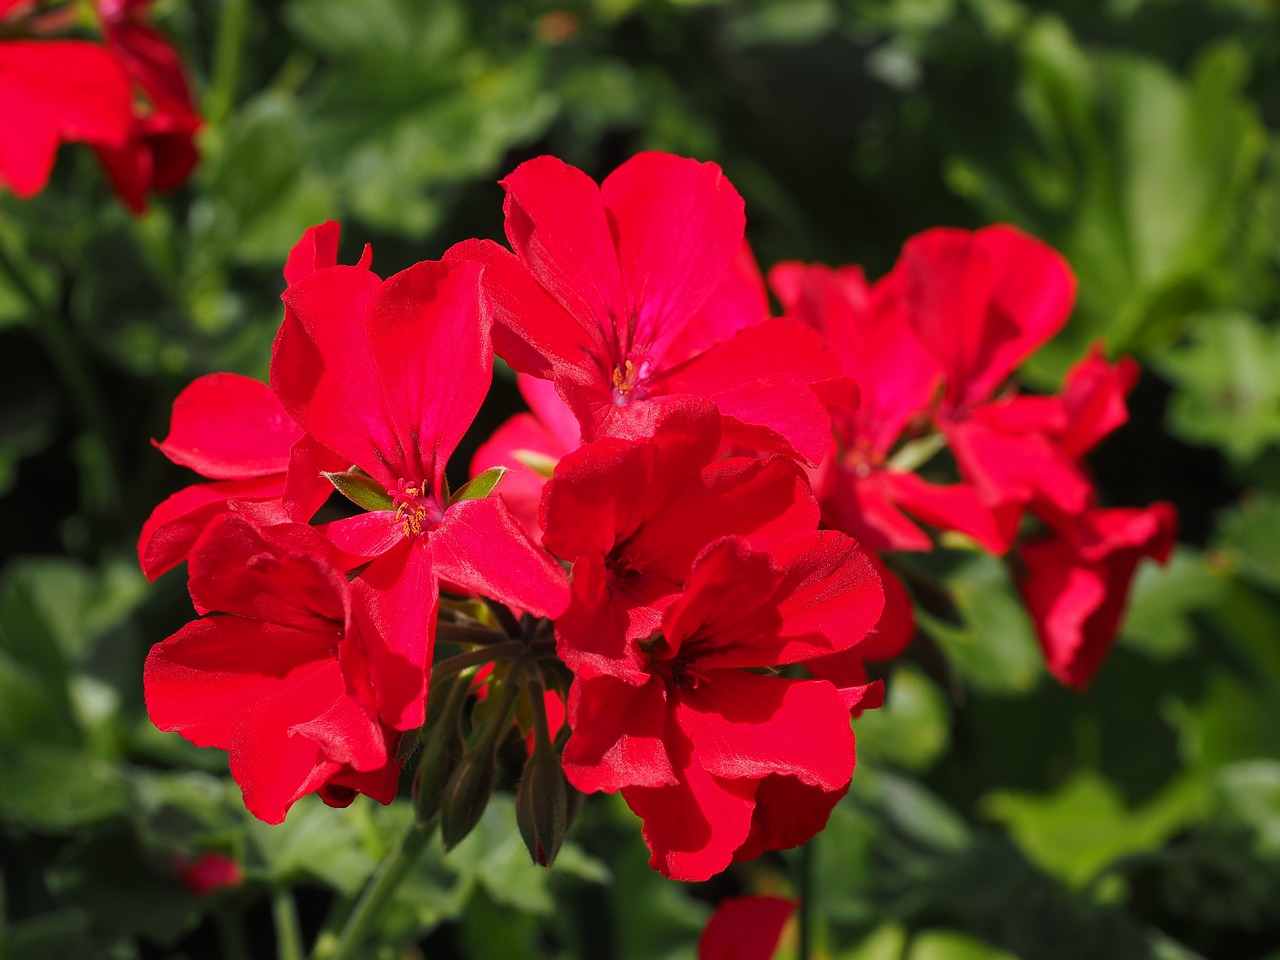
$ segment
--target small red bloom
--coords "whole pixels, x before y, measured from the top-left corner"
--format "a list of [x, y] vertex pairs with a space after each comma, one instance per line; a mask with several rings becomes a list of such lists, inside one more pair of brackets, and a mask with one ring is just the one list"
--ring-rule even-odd
[[785, 925], [797, 906], [798, 901], [770, 896], [747, 896], [723, 900], [717, 907], [707, 925], [699, 942], [698, 960], [771, 960], [777, 950]]
[[243, 881], [243, 872], [237, 860], [210, 850], [193, 857], [182, 851], [175, 851], [173, 858], [174, 867], [183, 886], [192, 894], [198, 897], [207, 897], [222, 889], [238, 887]]
[[765, 319], [753, 263], [743, 260], [744, 203], [717, 166], [659, 153], [641, 153], [622, 165], [599, 186], [580, 171], [548, 156], [524, 163], [505, 179], [507, 236], [516, 255], [488, 242], [462, 245], [458, 252], [487, 263], [486, 282], [495, 300], [495, 349], [515, 370], [553, 381], [578, 418], [585, 438], [643, 435], [654, 416], [650, 408], [681, 396], [712, 399], [723, 417], [725, 441], [817, 462], [829, 437], [829, 420], [819, 396], [840, 373], [817, 334], [792, 321]]
[[[574, 785], [585, 792], [621, 790], [628, 804], [642, 818], [653, 867], [676, 879], [702, 880], [725, 868], [751, 835], [756, 807], [781, 802], [816, 832], [834, 801], [847, 787], [854, 768], [854, 742], [846, 704], [831, 683], [761, 674], [750, 669], [798, 662], [851, 647], [864, 636], [880, 615], [883, 599], [873, 568], [851, 539], [832, 530], [791, 536], [770, 554], [753, 551], [741, 537], [724, 537], [701, 552], [682, 592], [665, 611], [659, 632], [637, 644], [646, 676], [639, 686], [607, 675], [575, 678], [569, 701], [570, 738], [564, 752], [564, 771]], [[792, 792], [764, 787], [771, 778], [795, 781], [807, 789]], [[770, 833], [784, 845], [808, 839], [779, 830]], [[790, 807], [797, 802], [817, 806], [820, 814], [811, 817]]]
[[229, 749], [232, 775], [241, 788], [247, 809], [265, 822], [280, 823], [298, 798], [315, 790], [337, 806], [349, 803], [355, 789], [388, 804], [396, 792], [399, 768], [394, 756], [398, 736], [379, 721], [368, 680], [375, 651], [384, 645], [377, 621], [362, 601], [360, 589], [347, 584], [345, 559], [314, 529], [298, 523], [260, 529], [242, 517], [228, 514], [211, 523], [191, 554], [190, 592], [198, 613], [215, 614], [193, 622], [150, 650], [144, 672], [146, 704], [153, 723], [162, 730], [178, 732], [194, 744]]
[[1125, 608], [1130, 582], [1140, 559], [1148, 556], [1163, 564], [1172, 551], [1176, 536], [1176, 515], [1171, 504], [1160, 502], [1145, 508], [1091, 509], [1078, 516], [1068, 530], [1034, 541], [1020, 548], [1024, 572], [1019, 584], [1051, 672], [1063, 684], [1082, 690], [1092, 678], [1109, 648]]

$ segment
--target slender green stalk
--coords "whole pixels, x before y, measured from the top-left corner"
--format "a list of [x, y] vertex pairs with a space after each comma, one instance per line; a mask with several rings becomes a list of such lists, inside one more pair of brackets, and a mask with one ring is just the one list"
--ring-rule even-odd
[[512, 640], [483, 647], [448, 658], [433, 665], [431, 669], [431, 678], [433, 683], [454, 675], [472, 666], [488, 663], [519, 655], [525, 648], [523, 642]]
[[206, 117], [213, 126], [220, 126], [229, 117], [235, 105], [239, 86], [239, 76], [248, 29], [250, 10], [249, 0], [225, 0], [219, 22], [210, 88], [206, 102]]
[[280, 888], [273, 891], [272, 898], [272, 911], [275, 928], [278, 960], [303, 960], [305, 954], [303, 948], [302, 937], [295, 903], [291, 891], [286, 888]]
[[365, 941], [372, 932], [395, 891], [416, 862], [427, 845], [435, 825], [434, 821], [424, 824], [413, 824], [380, 865], [352, 911], [331, 950], [321, 952], [321, 942], [317, 943], [315, 960], [355, 960], [362, 955], [361, 949]]
[[108, 422], [102, 412], [104, 405], [99, 400], [99, 393], [81, 356], [76, 340], [62, 315], [44, 301], [0, 242], [0, 273], [27, 304], [31, 312], [29, 325], [41, 342], [55, 368], [90, 447], [80, 458], [83, 485], [82, 502], [92, 512], [104, 516], [119, 516], [121, 509], [121, 495]]
[[212, 917], [219, 939], [223, 957], [227, 960], [250, 960], [252, 955], [242, 921], [242, 912], [238, 906], [226, 905], [214, 911]]
[[797, 960], [810, 960], [813, 956], [814, 926], [813, 905], [814, 848], [817, 838], [816, 836], [800, 848], [797, 864], [797, 888], [800, 901], [797, 911], [798, 915], [799, 940]]

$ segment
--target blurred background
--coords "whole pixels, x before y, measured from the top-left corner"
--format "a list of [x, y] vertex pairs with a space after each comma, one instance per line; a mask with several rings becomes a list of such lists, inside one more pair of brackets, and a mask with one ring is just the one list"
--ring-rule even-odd
[[[1107, 507], [1173, 500], [1181, 517], [1181, 547], [1168, 567], [1141, 570], [1117, 647], [1085, 695], [1064, 691], [1049, 678], [1006, 567], [981, 553], [951, 550], [928, 559], [945, 592], [905, 657], [887, 669], [888, 704], [858, 721], [859, 763], [852, 790], [810, 849], [818, 955], [849, 960], [1277, 960], [1280, 956], [1280, 5], [1259, 0], [760, 0], [756, 1], [302, 0], [159, 3], [153, 18], [184, 54], [206, 121], [195, 176], [135, 218], [114, 197], [87, 147], [63, 146], [50, 187], [28, 202], [0, 192], [0, 250], [22, 280], [0, 274], [0, 862], [0, 957], [272, 957], [270, 891], [293, 886], [309, 936], [331, 906], [354, 894], [410, 817], [404, 806], [300, 804], [279, 829], [251, 822], [226, 774], [226, 757], [153, 730], [142, 707], [141, 666], [148, 648], [192, 617], [182, 572], [148, 585], [133, 555], [139, 528], [156, 502], [195, 479], [155, 452], [176, 393], [199, 374], [226, 369], [266, 379], [286, 252], [308, 225], [340, 219], [349, 263], [367, 240], [384, 276], [471, 236], [502, 238], [502, 176], [526, 158], [550, 152], [600, 178], [638, 149], [659, 149], [718, 162], [747, 201], [748, 234], [763, 268], [784, 259], [860, 264], [879, 277], [909, 235], [931, 226], [1013, 222], [1063, 251], [1079, 277], [1079, 303], [1067, 330], [1022, 373], [1029, 385], [1049, 391], [1095, 339], [1143, 364], [1128, 423], [1091, 458]], [[636, 822], [618, 798], [593, 798], [554, 870], [532, 867], [516, 833], [509, 795], [448, 859], [434, 850], [398, 897], [393, 925], [433, 957], [690, 958], [714, 901], [746, 890], [796, 895], [795, 854], [773, 854], [700, 886], [668, 882], [649, 869]], [[182, 884], [182, 863], [212, 849], [241, 864], [242, 881], [201, 897]], [[501, 377], [454, 467], [520, 402], [511, 382]]]

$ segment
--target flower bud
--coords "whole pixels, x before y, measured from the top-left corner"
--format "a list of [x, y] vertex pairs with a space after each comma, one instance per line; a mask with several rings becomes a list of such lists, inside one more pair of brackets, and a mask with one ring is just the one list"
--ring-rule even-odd
[[497, 773], [496, 752], [491, 749], [482, 749], [467, 754], [451, 775], [444, 789], [440, 811], [442, 843], [446, 851], [452, 849], [470, 833], [479, 822], [495, 788]]
[[548, 867], [553, 864], [568, 828], [569, 789], [558, 755], [549, 749], [536, 749], [526, 762], [516, 797], [516, 813], [519, 830], [533, 860], [541, 866]]
[[428, 704], [428, 723], [425, 747], [415, 775], [413, 786], [413, 799], [417, 823], [426, 823], [440, 811], [446, 784], [463, 756], [464, 748], [460, 730], [461, 712], [466, 700], [469, 684], [466, 678], [452, 680], [447, 690], [438, 691]]

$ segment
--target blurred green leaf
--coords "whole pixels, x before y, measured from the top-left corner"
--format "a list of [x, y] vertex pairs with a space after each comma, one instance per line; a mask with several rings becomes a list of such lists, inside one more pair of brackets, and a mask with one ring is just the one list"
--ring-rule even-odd
[[1251, 828], [1255, 835], [1256, 850], [1260, 856], [1275, 860], [1280, 859], [1280, 761], [1259, 759], [1232, 764], [1222, 769], [1216, 779], [1217, 790], [1226, 816]]
[[91, 957], [93, 953], [89, 917], [80, 909], [64, 909], [41, 914], [12, 924], [6, 943], [5, 960], [48, 960], [52, 958]]
[[1121, 626], [1121, 639], [1126, 645], [1156, 659], [1167, 659], [1185, 655], [1194, 646], [1194, 629], [1188, 614], [1214, 606], [1225, 593], [1224, 571], [1207, 561], [1205, 555], [1188, 546], [1180, 546], [1167, 565], [1140, 564], [1132, 585], [1129, 604]]
[[1254, 459], [1268, 445], [1280, 441], [1280, 380], [1274, 373], [1280, 366], [1280, 329], [1266, 327], [1244, 313], [1221, 313], [1195, 318], [1191, 343], [1158, 356], [1157, 367], [1174, 382], [1177, 390], [1169, 406], [1167, 420], [1171, 431], [1190, 442], [1216, 445], [1238, 463]]
[[1043, 796], [997, 792], [989, 795], [984, 806], [989, 815], [1005, 824], [1020, 846], [1034, 862], [1070, 886], [1081, 886], [1095, 878], [1101, 870], [1123, 857], [1157, 848], [1205, 809], [1207, 800], [1198, 782], [1183, 780], [1137, 810], [1126, 808], [1116, 788], [1093, 771], [1079, 771], [1053, 795]]
[[1280, 591], [1280, 495], [1267, 492], [1260, 495], [1250, 497], [1224, 516], [1219, 528], [1220, 545], [1244, 577], [1264, 587]]
[[919, 615], [920, 621], [938, 642], [955, 668], [975, 690], [991, 693], [1026, 692], [1034, 686], [1043, 674], [1042, 657], [1028, 616], [1004, 564], [992, 556], [975, 552], [963, 561], [945, 580], [960, 615], [962, 625], [957, 627], [925, 614]]
[[909, 952], [905, 954], [908, 960], [1018, 960], [1011, 954], [994, 948], [970, 936], [958, 932], [929, 930], [911, 939]]
[[260, 867], [267, 880], [274, 883], [286, 884], [308, 879], [321, 882], [348, 896], [357, 894], [376, 866], [384, 851], [378, 851], [372, 856], [363, 848], [351, 809], [337, 809], [324, 805], [316, 795], [308, 795], [293, 806], [282, 824], [270, 825], [251, 819], [249, 833], [254, 845], [255, 858], [248, 860], [246, 872]]
[[5, 772], [0, 781], [0, 817], [34, 830], [54, 833], [66, 831], [116, 816], [129, 810], [129, 794], [121, 773], [115, 766], [68, 749], [39, 746], [18, 748], [0, 746], [0, 766]]

